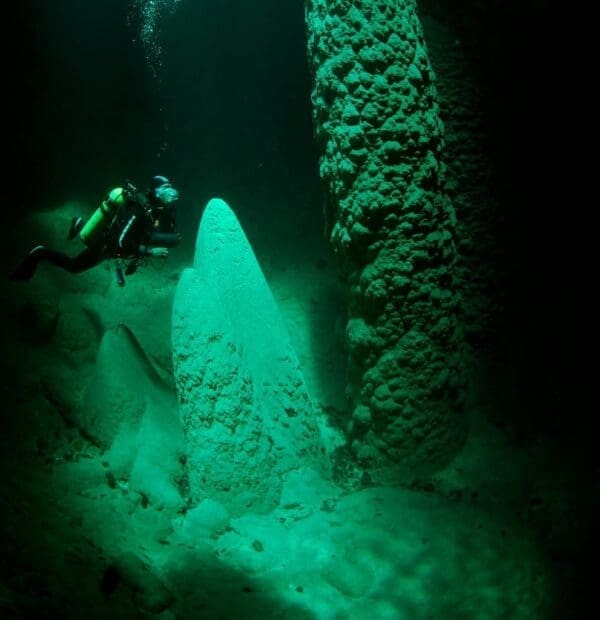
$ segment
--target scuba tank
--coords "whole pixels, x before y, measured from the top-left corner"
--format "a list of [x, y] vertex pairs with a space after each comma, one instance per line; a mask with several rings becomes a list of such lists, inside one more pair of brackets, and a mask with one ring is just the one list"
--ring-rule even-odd
[[119, 187], [110, 191], [107, 196], [86, 223], [80, 232], [80, 237], [84, 244], [88, 246], [93, 245], [106, 228], [112, 221], [120, 207], [125, 204], [127, 200], [125, 190]]

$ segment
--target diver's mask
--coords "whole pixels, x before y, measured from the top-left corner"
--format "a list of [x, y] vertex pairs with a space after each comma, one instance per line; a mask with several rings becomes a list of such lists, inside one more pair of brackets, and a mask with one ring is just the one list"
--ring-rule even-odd
[[154, 194], [157, 200], [161, 202], [164, 205], [169, 205], [173, 203], [178, 200], [179, 196], [178, 190], [174, 188], [169, 184], [164, 184], [154, 189]]

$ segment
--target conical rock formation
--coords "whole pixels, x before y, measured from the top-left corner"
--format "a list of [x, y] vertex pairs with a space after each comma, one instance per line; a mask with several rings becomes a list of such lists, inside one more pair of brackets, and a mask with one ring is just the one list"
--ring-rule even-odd
[[327, 466], [314, 411], [288, 334], [274, 299], [250, 245], [235, 215], [224, 201], [214, 198], [207, 205], [200, 224], [193, 267], [184, 271], [177, 288], [173, 309], [173, 351], [175, 376], [186, 445], [189, 487], [194, 505], [206, 497], [219, 501], [234, 515], [250, 510], [268, 512], [278, 504], [283, 480], [289, 472], [308, 467], [323, 471]]

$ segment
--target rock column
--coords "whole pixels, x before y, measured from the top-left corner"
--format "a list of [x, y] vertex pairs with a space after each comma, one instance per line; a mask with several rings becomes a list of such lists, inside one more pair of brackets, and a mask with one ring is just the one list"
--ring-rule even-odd
[[328, 233], [347, 284], [349, 297], [346, 336], [349, 359], [348, 394], [352, 409], [350, 435], [352, 450], [360, 465], [377, 481], [401, 480], [427, 474], [447, 461], [462, 444], [466, 432], [463, 412], [464, 374], [458, 315], [459, 297], [455, 283], [455, 214], [443, 190], [445, 178], [443, 132], [434, 80], [414, 0], [306, 0], [309, 57], [315, 78], [312, 96], [315, 131], [321, 149], [320, 174], [326, 188]]

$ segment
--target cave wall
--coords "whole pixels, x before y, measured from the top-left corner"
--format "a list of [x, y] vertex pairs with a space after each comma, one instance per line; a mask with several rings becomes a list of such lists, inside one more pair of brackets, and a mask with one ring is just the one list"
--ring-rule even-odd
[[337, 1], [309, 0], [306, 5], [309, 56], [314, 76], [312, 97], [315, 132], [321, 151], [319, 170], [327, 195], [326, 215], [329, 239], [337, 255], [348, 293], [347, 345], [348, 351], [348, 394], [352, 409], [350, 432], [352, 451], [361, 465], [374, 480], [402, 479], [428, 472], [444, 463], [465, 440], [464, 401], [465, 373], [459, 317], [460, 297], [457, 290], [456, 220], [453, 206], [445, 193], [444, 134], [433, 73], [414, 1]]
[[483, 92], [471, 69], [468, 53], [460, 37], [444, 22], [430, 15], [420, 15], [430, 59], [435, 75], [440, 113], [444, 126], [444, 158], [447, 168], [444, 191], [451, 201], [456, 213], [456, 241], [458, 256], [456, 272], [461, 296], [461, 310], [460, 321], [466, 341], [472, 350], [492, 356], [498, 352], [498, 333], [504, 329], [507, 288], [506, 258], [507, 244], [501, 241], [507, 236], [500, 200], [494, 191], [492, 160], [486, 151], [487, 139], [484, 114]]

